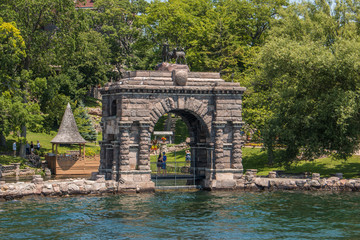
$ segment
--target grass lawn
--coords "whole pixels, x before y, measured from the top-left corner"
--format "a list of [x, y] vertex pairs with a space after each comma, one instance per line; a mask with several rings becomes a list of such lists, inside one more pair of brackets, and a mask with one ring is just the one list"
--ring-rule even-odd
[[[169, 152], [166, 154], [167, 158], [167, 172], [170, 173], [175, 173], [175, 165], [176, 167], [176, 172], [179, 173], [180, 173], [180, 168], [186, 165], [185, 156], [186, 155], [185, 150], [180, 151], [176, 152], [176, 160], [175, 158], [175, 153], [173, 152]], [[151, 171], [154, 173], [158, 172], [157, 171], [157, 165], [156, 167], [157, 159], [158, 155], [151, 155], [150, 157], [151, 167]]]
[[267, 165], [267, 153], [259, 148], [243, 148], [243, 162], [244, 170], [249, 169], [258, 169], [258, 175], [267, 175], [271, 171], [282, 170], [288, 173], [304, 173], [302, 172], [320, 173], [322, 177], [329, 177], [333, 174], [338, 173], [343, 173], [344, 178], [356, 178], [360, 177], [360, 156], [353, 156], [345, 161], [343, 160], [334, 160], [329, 157], [318, 159], [311, 161], [301, 161], [294, 163], [289, 167], [285, 169], [284, 167], [280, 166], [271, 166], [271, 167]]
[[[52, 145], [50, 141], [55, 137], [57, 133], [53, 131], [52, 130], [50, 134], [42, 133], [35, 133], [29, 132], [27, 135], [27, 141], [30, 143], [32, 140], [35, 145], [37, 142], [38, 139], [41, 145], [41, 149], [46, 152], [51, 152], [52, 150]], [[100, 150], [100, 146], [97, 142], [98, 141], [102, 139], [102, 137], [100, 133], [96, 142], [88, 142], [85, 146], [86, 153], [93, 152], [91, 153], [99, 154]], [[80, 146], [76, 145], [73, 145], [69, 146], [59, 146], [58, 148], [58, 152], [60, 153], [64, 153], [69, 150], [78, 150]], [[11, 147], [14, 140], [14, 138], [10, 137], [7, 138], [8, 151], [6, 152], [11, 152]], [[8, 160], [13, 157], [9, 156]]]
[[3, 165], [9, 165], [13, 163], [21, 163], [21, 167], [24, 167], [25, 161], [25, 159], [19, 157], [15, 157], [6, 155], [0, 155], [0, 164]]
[[[304, 173], [302, 172], [320, 173], [322, 177], [329, 177], [333, 174], [340, 172], [344, 175], [345, 178], [355, 178], [360, 177], [360, 156], [353, 156], [345, 161], [338, 160], [334, 160], [329, 157], [325, 158], [317, 159], [313, 161], [302, 161], [292, 164], [290, 167], [286, 168], [282, 166], [268, 166], [267, 161], [267, 153], [260, 148], [243, 148], [243, 160], [244, 172], [248, 169], [257, 169], [260, 176], [266, 176], [271, 171], [276, 171], [281, 170], [287, 173]], [[185, 150], [176, 153], [177, 167], [182, 168], [180, 167], [185, 166]], [[167, 166], [174, 166], [175, 158], [174, 153], [167, 153]], [[157, 159], [157, 155], [152, 155], [150, 159], [151, 159], [151, 168], [152, 172], [157, 172], [156, 163]]]

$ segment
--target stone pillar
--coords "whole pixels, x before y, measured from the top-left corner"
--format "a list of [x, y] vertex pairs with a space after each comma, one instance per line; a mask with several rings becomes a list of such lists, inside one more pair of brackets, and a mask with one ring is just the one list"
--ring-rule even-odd
[[98, 169], [99, 173], [100, 174], [104, 174], [104, 170], [106, 169], [106, 154], [105, 143], [103, 141], [99, 141], [100, 149], [100, 160], [99, 171]]
[[112, 180], [117, 180], [118, 176], [119, 164], [119, 147], [120, 143], [118, 141], [114, 141], [112, 142], [113, 148], [113, 154], [112, 171]]
[[150, 155], [149, 150], [150, 152], [149, 143], [150, 143], [149, 138], [149, 131], [150, 123], [146, 122], [140, 122], [140, 138], [139, 145], [138, 164], [138, 169], [141, 170], [150, 170]]
[[243, 125], [243, 122], [233, 122], [233, 138], [232, 157], [232, 161], [231, 168], [234, 169], [239, 169], [243, 170], [242, 159], [242, 148], [241, 129]]
[[225, 167], [224, 163], [223, 140], [223, 133], [225, 126], [226, 123], [224, 122], [214, 122], [215, 134], [215, 144], [214, 148], [215, 156], [215, 169], [224, 169]]
[[130, 150], [130, 144], [129, 131], [131, 126], [131, 122], [121, 121], [119, 122], [120, 134], [120, 171], [129, 171], [130, 169], [129, 154]]
[[111, 169], [112, 171], [113, 155], [113, 145], [108, 143], [106, 145], [105, 143], [106, 154], [105, 165], [105, 169], [104, 173], [106, 181], [107, 180], [111, 180], [112, 178]]

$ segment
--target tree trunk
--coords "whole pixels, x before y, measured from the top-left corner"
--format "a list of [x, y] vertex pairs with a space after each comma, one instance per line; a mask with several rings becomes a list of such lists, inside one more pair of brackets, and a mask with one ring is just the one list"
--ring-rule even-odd
[[269, 147], [267, 151], [268, 153], [268, 165], [271, 166], [273, 165], [274, 155], [272, 146], [271, 148]]
[[[19, 154], [20, 157], [25, 158], [26, 156], [26, 141], [24, 141], [20, 143]], [[21, 135], [22, 139], [26, 139], [26, 133], [27, 129], [25, 125], [23, 127], [22, 125]]]
[[6, 139], [2, 132], [0, 132], [0, 147], [6, 147]]

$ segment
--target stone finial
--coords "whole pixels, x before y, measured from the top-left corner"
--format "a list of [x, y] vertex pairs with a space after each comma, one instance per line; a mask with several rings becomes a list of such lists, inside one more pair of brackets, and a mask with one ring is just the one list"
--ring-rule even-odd
[[181, 86], [185, 86], [188, 78], [188, 72], [185, 70], [173, 70], [172, 73], [172, 77], [173, 81], [177, 84], [175, 85]]

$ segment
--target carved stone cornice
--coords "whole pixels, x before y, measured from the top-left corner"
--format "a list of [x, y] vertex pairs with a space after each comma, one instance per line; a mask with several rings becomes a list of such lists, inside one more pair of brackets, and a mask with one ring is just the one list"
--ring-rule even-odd
[[139, 123], [141, 128], [150, 128], [151, 125], [150, 122], [146, 121], [140, 121]]
[[234, 128], [242, 128], [243, 127], [245, 123], [242, 121], [235, 121], [233, 122], [232, 123]]
[[114, 146], [119, 146], [120, 144], [120, 142], [118, 141], [111, 141], [111, 144]]
[[214, 127], [217, 128], [225, 128], [226, 122], [222, 121], [214, 121], [213, 124]]
[[133, 122], [131, 121], [118, 121], [118, 124], [119, 128], [125, 129], [129, 129], [131, 126]]

